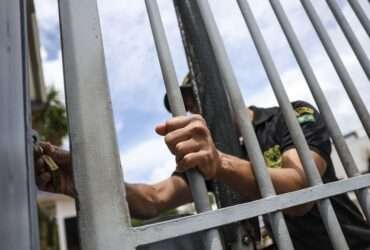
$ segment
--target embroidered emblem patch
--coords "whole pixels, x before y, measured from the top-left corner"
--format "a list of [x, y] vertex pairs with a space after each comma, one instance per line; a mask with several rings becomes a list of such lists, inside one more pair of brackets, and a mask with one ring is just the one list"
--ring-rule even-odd
[[279, 145], [274, 145], [274, 146], [270, 148], [264, 152], [264, 157], [267, 167], [272, 168], [281, 168], [282, 166], [282, 158], [281, 154], [280, 147]]
[[312, 108], [308, 107], [299, 107], [295, 109], [296, 115], [299, 123], [302, 124], [308, 122], [315, 122], [314, 112], [315, 112]]
[[312, 115], [306, 114], [301, 116], [300, 116], [297, 118], [299, 123], [302, 124], [308, 122], [315, 122], [315, 117]]

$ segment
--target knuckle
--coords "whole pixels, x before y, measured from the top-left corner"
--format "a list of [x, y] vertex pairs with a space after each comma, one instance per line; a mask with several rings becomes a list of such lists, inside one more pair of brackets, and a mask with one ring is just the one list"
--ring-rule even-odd
[[199, 151], [202, 147], [200, 142], [194, 140], [193, 145], [193, 147], [195, 151]]
[[204, 126], [206, 125], [200, 122], [197, 122], [193, 124], [193, 129], [192, 127], [193, 132], [197, 132], [196, 133], [204, 135], [207, 134], [208, 130], [206, 126]]
[[164, 139], [165, 142], [168, 146], [172, 141], [172, 136], [169, 134], [165, 136]]
[[185, 155], [181, 161], [182, 165], [186, 165], [188, 163], [189, 159], [189, 155]]
[[191, 160], [191, 156], [189, 154], [184, 156], [182, 161], [184, 166], [186, 166], [190, 164]]
[[203, 117], [201, 115], [197, 114], [193, 114], [192, 116], [193, 120], [203, 120]]
[[201, 115], [197, 114], [195, 114], [191, 116], [191, 121], [194, 122], [199, 122], [203, 124], [207, 124], [206, 123], [204, 119]]
[[175, 151], [179, 153], [182, 151], [183, 151], [184, 147], [184, 145], [181, 141], [180, 143], [177, 143], [175, 147]]
[[205, 122], [205, 120], [203, 116], [199, 114], [194, 114], [193, 117], [194, 115], [194, 119], [202, 122]]

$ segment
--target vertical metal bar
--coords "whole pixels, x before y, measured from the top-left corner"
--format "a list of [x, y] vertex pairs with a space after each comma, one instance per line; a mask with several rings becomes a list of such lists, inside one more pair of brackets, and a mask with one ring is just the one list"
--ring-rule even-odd
[[[193, 83], [194, 92], [199, 98], [201, 114], [207, 122], [214, 141], [218, 149], [225, 153], [233, 155], [242, 158], [246, 159], [246, 152], [239, 142], [240, 133], [234, 123], [231, 108], [216, 61], [204, 24], [200, 16], [200, 12], [197, 4], [192, 0], [173, 0], [174, 3], [190, 72], [195, 81]], [[224, 244], [228, 249], [239, 250], [254, 249], [255, 242], [259, 231], [258, 217], [250, 220], [232, 224], [219, 228]], [[217, 203], [221, 208], [238, 204], [245, 202], [245, 198], [222, 182], [214, 180], [212, 188], [216, 198]]]
[[17, 250], [20, 249], [27, 249], [38, 250], [38, 245], [35, 183], [33, 178], [33, 169], [31, 152], [30, 147], [30, 130], [31, 126], [29, 116], [29, 109], [30, 105], [27, 86], [28, 68], [26, 25], [25, 1], [4, 0], [0, 2], [0, 132], [0, 160], [1, 164], [0, 171], [0, 235], [1, 249]]
[[130, 220], [125, 191], [123, 187], [123, 176], [119, 158], [113, 119], [112, 109], [106, 72], [100, 25], [96, 1], [86, 0], [61, 0], [59, 3], [65, 80], [66, 98], [74, 175], [77, 191], [79, 214], [79, 225], [82, 248], [86, 250], [119, 250], [124, 249], [133, 250], [135, 246], [135, 238], [129, 232]]
[[360, 22], [369, 36], [370, 36], [370, 21], [362, 7], [360, 5], [359, 0], [348, 0], [348, 2], [351, 6], [354, 12], [358, 18]]
[[340, 8], [338, 4], [335, 0], [326, 0], [327, 3], [337, 21], [337, 22], [342, 29], [343, 33], [348, 41], [359, 61], [359, 62], [368, 78], [369, 80], [370, 78], [370, 61], [356, 36], [345, 17]]
[[[312, 158], [312, 156], [304, 135], [298, 122], [291, 104], [289, 101], [288, 96], [281, 81], [280, 77], [267, 46], [253, 13], [247, 1], [245, 0], [238, 0], [238, 3], [257, 50], [265, 69], [270, 82], [283, 114], [287, 126], [304, 167], [306, 175], [311, 186], [323, 184], [322, 183], [321, 177]], [[332, 243], [335, 249], [349, 249], [331, 203], [329, 199], [325, 199], [318, 202], [320, 214], [328, 232]]]
[[310, 0], [300, 0], [310, 20], [330, 58], [339, 77], [361, 121], [369, 138], [370, 136], [370, 116], [365, 104], [362, 99], [352, 80], [339, 55], [335, 47], [323, 25]]
[[[359, 171], [351, 154], [343, 136], [328, 103], [306, 55], [297, 37], [281, 4], [279, 0], [270, 0], [270, 3], [275, 13], [289, 44], [296, 59], [300, 67], [315, 100], [319, 108], [323, 118], [329, 131], [342, 163], [349, 177], [354, 177], [359, 175]], [[362, 189], [356, 192], [358, 200], [369, 222], [370, 216], [370, 197], [367, 187], [366, 189]]]
[[[224, 47], [221, 36], [215, 22], [214, 18], [207, 0], [196, 0], [200, 10], [202, 18], [208, 33], [212, 47], [214, 51], [217, 63], [224, 81], [225, 86], [230, 96], [232, 106], [236, 114], [236, 119], [240, 129], [249, 156], [252, 163], [254, 173], [262, 196], [265, 197], [273, 196], [276, 194], [263, 157], [249, 114], [245, 111], [246, 107], [234, 74], [233, 70], [229, 61], [228, 56]], [[293, 245], [288, 232], [286, 224], [281, 211], [271, 214], [270, 213], [271, 225], [277, 245], [278, 245], [279, 249], [293, 249]]]
[[31, 243], [30, 250], [40, 250], [39, 224], [38, 222], [37, 199], [37, 189], [35, 180], [32, 137], [32, 113], [30, 85], [31, 81], [30, 76], [30, 71], [38, 65], [31, 65], [31, 50], [36, 50], [38, 53], [40, 49], [38, 46], [31, 48], [29, 38], [31, 34], [30, 25], [29, 21], [31, 16], [30, 3], [25, 0], [20, 0], [21, 24], [21, 35], [23, 55], [23, 69], [24, 95], [23, 97], [25, 117], [25, 125], [26, 159], [28, 166], [27, 173], [28, 171], [28, 193], [30, 208], [30, 225]]
[[[166, 88], [169, 102], [173, 115], [174, 116], [182, 116], [186, 115], [186, 111], [178, 83], [176, 74], [165, 33], [158, 6], [156, 0], [145, 0], [146, 5], [155, 43]], [[195, 170], [191, 170], [186, 172], [187, 177], [189, 181], [191, 190], [197, 211], [200, 212], [204, 212], [210, 210], [210, 205], [205, 182], [200, 173]], [[205, 245], [208, 250], [219, 249], [223, 249], [221, 239], [217, 229], [212, 229], [205, 232]]]

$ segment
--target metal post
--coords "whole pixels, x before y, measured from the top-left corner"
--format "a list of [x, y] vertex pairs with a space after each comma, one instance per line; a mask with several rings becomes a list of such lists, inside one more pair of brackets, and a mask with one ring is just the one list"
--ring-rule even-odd
[[[281, 5], [280, 1], [270, 0], [271, 5], [275, 13], [285, 35], [305, 78], [315, 100], [319, 108], [323, 118], [329, 131], [342, 163], [348, 176], [353, 177], [357, 176], [360, 174], [343, 136], [333, 114], [317, 79], [305, 53], [292, 27], [284, 10]], [[370, 196], [367, 188], [356, 191], [356, 194], [363, 211], [369, 223], [370, 216]]]
[[[182, 116], [186, 115], [186, 112], [177, 80], [175, 69], [172, 60], [169, 48], [159, 10], [156, 0], [145, 0], [146, 5], [155, 43], [161, 67], [168, 98], [171, 109], [174, 116]], [[210, 206], [206, 186], [203, 178], [200, 173], [195, 170], [190, 170], [185, 173], [189, 182], [193, 198], [198, 212], [210, 211]], [[205, 232], [205, 245], [207, 250], [219, 250], [223, 249], [221, 239], [217, 229], [211, 229]]]
[[368, 78], [369, 80], [370, 78], [370, 62], [365, 52], [356, 36], [345, 17], [340, 8], [337, 2], [333, 0], [327, 0], [326, 2], [331, 10], [337, 21], [337, 22], [342, 29], [343, 33], [348, 41], [359, 61], [359, 62]]
[[[239, 139], [240, 133], [234, 123], [231, 107], [216, 61], [204, 24], [200, 16], [200, 12], [197, 4], [191, 0], [174, 0], [177, 17], [190, 72], [193, 79], [193, 89], [196, 99], [199, 99], [200, 112], [206, 121], [215, 143], [218, 149], [225, 153], [233, 155], [243, 159], [247, 157], [244, 147], [240, 145]], [[258, 217], [251, 220], [245, 221], [225, 226], [219, 229], [226, 249], [241, 250], [254, 249], [256, 241], [259, 239], [259, 232]], [[227, 184], [216, 180], [212, 180], [212, 188], [219, 208], [235, 205], [245, 202], [245, 198], [242, 198], [239, 193], [230, 188]]]
[[36, 199], [36, 190], [33, 172], [31, 132], [30, 105], [28, 86], [28, 75], [29, 69], [28, 58], [26, 8], [26, 1], [2, 0], [0, 4], [0, 132], [0, 160], [1, 164], [0, 171], [0, 235], [1, 249], [7, 249], [12, 250], [25, 249], [38, 250], [39, 246]]
[[330, 58], [338, 75], [341, 80], [344, 87], [363, 125], [368, 137], [370, 137], [370, 116], [366, 106], [361, 97], [353, 82], [338, 53], [335, 47], [323, 25], [310, 0], [300, 0], [310, 20]]
[[137, 244], [130, 230], [130, 223], [129, 212], [125, 198], [126, 194], [123, 185], [123, 176], [120, 162], [113, 121], [113, 117], [103, 51], [102, 40], [96, 1], [86, 0], [61, 0], [59, 3], [65, 80], [66, 98], [74, 176], [77, 190], [80, 237], [83, 250], [119, 250], [124, 249], [133, 250]]
[[369, 37], [370, 35], [370, 23], [369, 19], [366, 14], [365, 12], [360, 5], [359, 0], [348, 0], [348, 2], [351, 6], [354, 12], [358, 18], [360, 22], [363, 26], [368, 35]]
[[[248, 113], [245, 111], [246, 107], [230, 63], [219, 32], [212, 14], [207, 0], [197, 0], [201, 15], [209, 36], [211, 44], [215, 54], [216, 60], [223, 78], [225, 86], [231, 99], [231, 103], [236, 114], [236, 118], [242, 134], [248, 154], [252, 163], [253, 168], [261, 194], [264, 197], [274, 196], [276, 193], [266, 167], [262, 153], [256, 136]], [[277, 244], [280, 249], [293, 249], [293, 247], [282, 212], [278, 210], [278, 212], [271, 214], [271, 225]]]
[[[33, 155], [32, 132], [32, 117], [31, 94], [30, 85], [31, 81], [29, 71], [36, 65], [30, 65], [28, 60], [31, 60], [31, 50], [39, 50], [39, 47], [31, 49], [30, 34], [35, 31], [30, 29], [30, 19], [31, 15], [29, 3], [25, 0], [20, 0], [21, 28], [21, 36], [23, 55], [23, 66], [22, 64], [23, 74], [24, 88], [23, 92], [24, 96], [23, 100], [24, 104], [25, 120], [25, 125], [26, 161], [28, 165], [27, 171], [28, 185], [28, 198], [30, 209], [29, 214], [30, 218], [31, 250], [39, 250], [40, 246], [38, 209], [37, 202], [37, 188], [35, 180], [34, 162]], [[36, 36], [39, 34], [34, 34], [32, 35]]]
[[[305, 137], [297, 120], [293, 109], [278, 73], [268, 49], [267, 45], [257, 24], [257, 22], [247, 0], [238, 0], [238, 3], [259, 55], [263, 64], [272, 87], [281, 109], [289, 131], [304, 167], [306, 175], [311, 186], [323, 184], [322, 183], [321, 177], [312, 158], [310, 150], [305, 139]], [[325, 226], [329, 234], [332, 243], [335, 249], [349, 249], [334, 210], [329, 199], [318, 201], [318, 205], [321, 216]]]

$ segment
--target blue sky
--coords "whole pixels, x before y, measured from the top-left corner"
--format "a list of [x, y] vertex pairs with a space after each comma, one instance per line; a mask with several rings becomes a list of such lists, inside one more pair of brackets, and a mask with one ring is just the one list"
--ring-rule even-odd
[[[154, 132], [154, 126], [170, 117], [162, 105], [164, 92], [163, 81], [145, 8], [144, 1], [114, 0], [98, 0], [109, 81], [113, 105], [116, 127], [125, 179], [131, 182], [154, 182], [169, 176], [175, 167], [175, 161], [164, 145], [163, 139]], [[239, 10], [235, 1], [221, 0], [210, 0], [211, 7], [217, 19], [217, 23], [223, 37], [228, 53], [247, 104], [266, 107], [276, 105], [276, 101]], [[283, 4], [306, 52], [337, 119], [344, 134], [361, 126], [334, 70], [299, 2], [295, 0], [283, 0]], [[314, 103], [309, 91], [267, 0], [254, 1], [248, 0], [253, 3], [252, 8], [274, 59], [291, 100], [301, 99]], [[57, 5], [57, 0], [35, 0], [40, 30], [45, 76], [48, 85], [53, 85], [60, 90], [64, 99], [63, 80]], [[313, 1], [337, 48], [341, 53], [341, 57], [354, 80], [365, 102], [370, 106], [370, 84], [329, 10], [324, 0]], [[188, 71], [173, 7], [171, 0], [158, 0], [175, 64], [179, 81]], [[370, 41], [351, 9], [345, 1], [340, 0], [341, 7], [366, 51], [370, 53]], [[365, 0], [360, 1], [370, 17], [370, 7]]]

